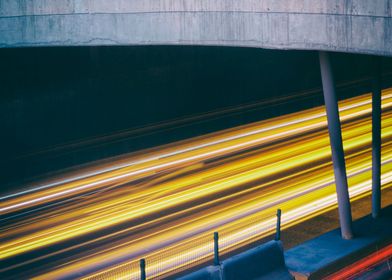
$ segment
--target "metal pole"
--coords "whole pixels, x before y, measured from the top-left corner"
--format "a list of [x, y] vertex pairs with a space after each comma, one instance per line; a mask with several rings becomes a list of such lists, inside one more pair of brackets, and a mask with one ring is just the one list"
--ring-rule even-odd
[[341, 131], [341, 125], [339, 117], [338, 104], [335, 88], [332, 70], [329, 58], [328, 53], [324, 52], [319, 52], [319, 57], [323, 90], [327, 114], [328, 126], [334, 171], [338, 205], [339, 215], [341, 230], [341, 234], [344, 239], [350, 239], [353, 237], [351, 207], [349, 197], [348, 187], [344, 154]]
[[214, 232], [214, 265], [218, 265], [220, 264], [219, 255], [219, 242], [218, 244], [219, 237], [218, 232]]
[[381, 103], [381, 79], [380, 62], [379, 58], [375, 57], [374, 60], [374, 73], [372, 91], [372, 214], [373, 218], [377, 218], [379, 216], [381, 207], [381, 116], [382, 112]]
[[280, 240], [280, 236], [281, 236], [280, 232], [281, 224], [281, 209], [277, 209], [277, 218], [276, 231], [275, 240], [278, 241]]
[[140, 276], [141, 280], [146, 280], [146, 272], [145, 267], [146, 269], [146, 264], [145, 259], [140, 259]]

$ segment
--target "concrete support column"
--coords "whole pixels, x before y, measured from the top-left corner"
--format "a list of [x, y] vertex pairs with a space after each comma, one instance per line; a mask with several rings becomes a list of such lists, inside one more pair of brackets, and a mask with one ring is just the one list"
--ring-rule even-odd
[[381, 104], [381, 79], [380, 62], [380, 58], [376, 57], [374, 59], [374, 68], [372, 94], [372, 214], [373, 218], [377, 218], [379, 216], [381, 207], [381, 111], [382, 113]]
[[319, 57], [323, 90], [323, 91], [327, 114], [328, 126], [334, 171], [338, 205], [339, 215], [341, 230], [341, 234], [344, 239], [350, 239], [353, 237], [352, 226], [351, 205], [350, 204], [347, 179], [344, 154], [341, 131], [341, 125], [339, 117], [338, 104], [333, 75], [328, 53], [326, 52], [319, 52]]

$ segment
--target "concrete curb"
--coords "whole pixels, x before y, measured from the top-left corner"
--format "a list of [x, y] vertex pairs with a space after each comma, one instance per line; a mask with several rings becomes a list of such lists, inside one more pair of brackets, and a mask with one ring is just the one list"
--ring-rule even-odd
[[354, 263], [372, 253], [377, 252], [380, 248], [384, 247], [392, 242], [392, 207], [384, 208], [380, 218], [374, 219], [370, 215], [358, 220], [353, 223], [354, 233], [354, 238], [350, 240], [345, 240], [340, 237], [340, 229], [336, 229], [301, 244], [285, 252], [286, 263], [289, 269], [296, 279], [319, 279], [339, 270], [348, 265]]

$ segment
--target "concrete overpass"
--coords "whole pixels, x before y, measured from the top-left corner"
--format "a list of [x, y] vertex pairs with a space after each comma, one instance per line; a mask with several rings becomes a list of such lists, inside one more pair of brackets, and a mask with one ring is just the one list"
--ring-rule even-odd
[[[169, 45], [225, 46], [293, 50], [309, 50], [320, 51], [319, 58], [324, 96], [326, 105], [331, 146], [337, 192], [342, 238], [349, 240], [354, 237], [343, 148], [335, 83], [328, 52], [358, 53], [382, 56], [392, 56], [392, 2], [388, 0], [379, 0], [370, 2], [365, 0], [328, 1], [318, 0], [287, 0], [283, 1], [267, 0], [206, 0], [202, 1], [184, 0], [84, 1], [47, 1], [43, 0], [31, 1], [24, 0], [18, 1], [0, 1], [0, 48], [31, 47], [74, 46], [136, 46]], [[381, 88], [382, 80], [382, 72], [379, 61], [376, 61], [373, 76], [373, 143], [373, 218], [379, 217], [380, 209]], [[336, 240], [326, 239], [334, 244]]]
[[68, 1], [24, 0], [19, 1], [5, 0], [0, 2], [0, 47], [57, 46], [135, 45], [197, 45], [220, 46], [237, 46], [279, 49], [323, 50], [392, 56], [392, 0], [348, 0], [344, 1], [336, 0], [327, 1], [321, 0], [286, 0], [282, 1], [268, 0], [142, 0], [124, 1], [120, 0], [108, 1], [101, 0], [89, 1], [67, 0]]

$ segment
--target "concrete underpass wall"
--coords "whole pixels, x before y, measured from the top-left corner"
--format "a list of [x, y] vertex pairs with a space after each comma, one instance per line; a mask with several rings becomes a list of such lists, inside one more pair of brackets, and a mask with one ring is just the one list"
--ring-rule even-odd
[[80, 1], [76, 0], [56, 0], [52, 1], [42, 0], [2, 0], [0, 4], [0, 47], [41, 46], [119, 45], [202, 45], [241, 46], [282, 49], [305, 49], [363, 53], [392, 56], [392, 0], [327, 0], [204, 0], [200, 1], [188, 0], [135, 0], [129, 1], [115, 0], [111, 1], [101, 0]]

